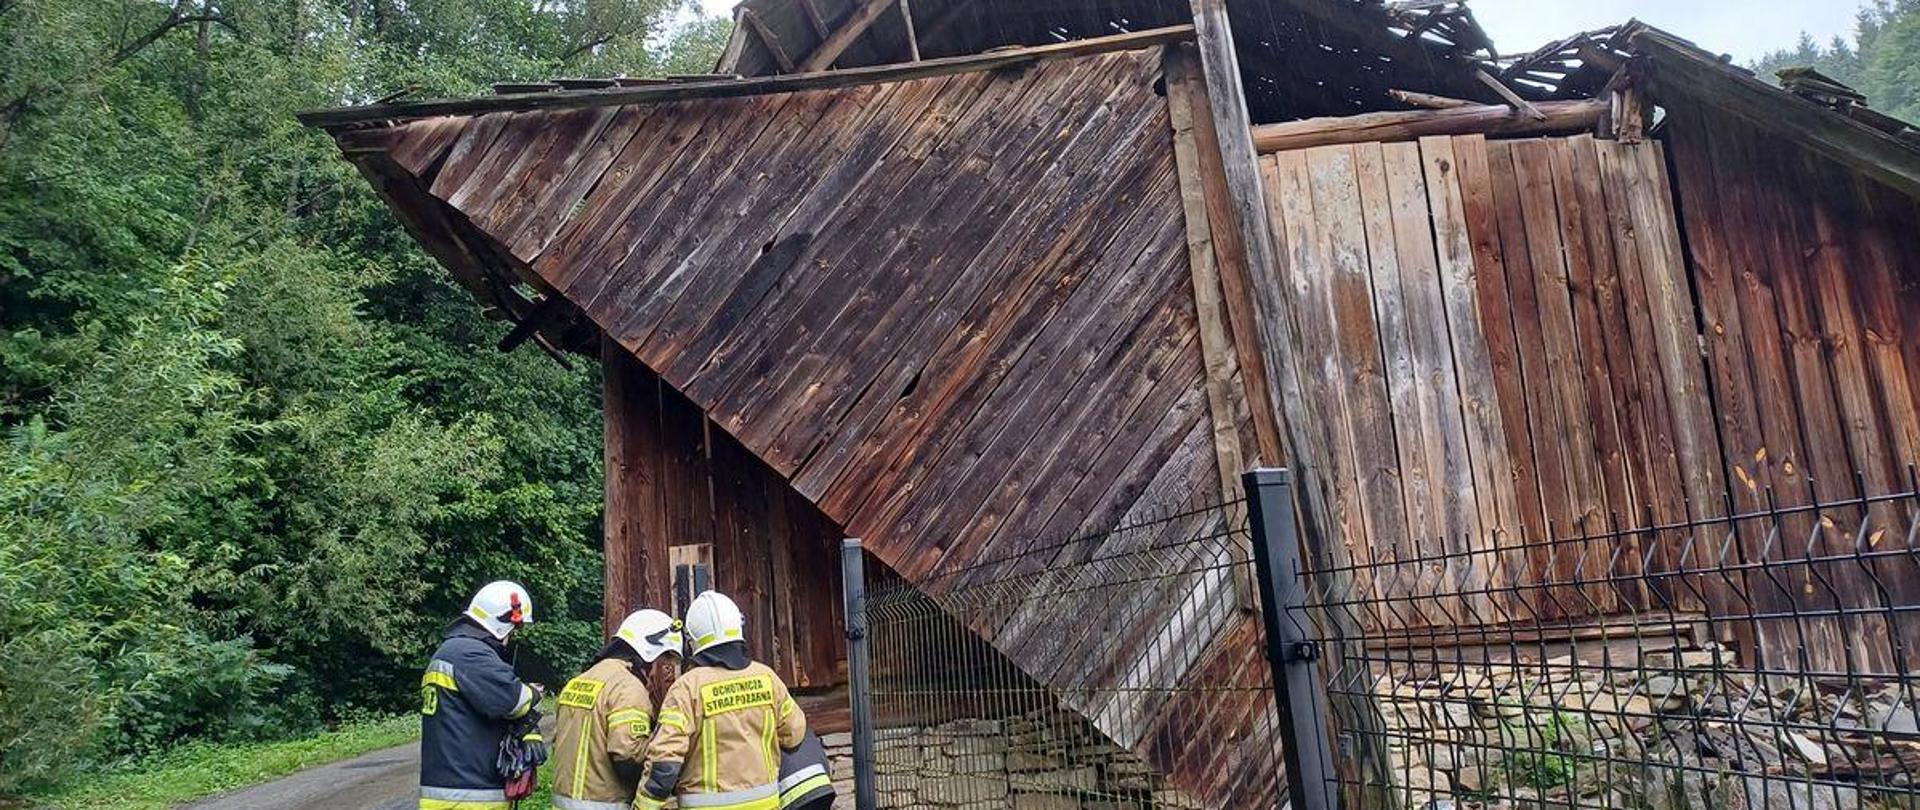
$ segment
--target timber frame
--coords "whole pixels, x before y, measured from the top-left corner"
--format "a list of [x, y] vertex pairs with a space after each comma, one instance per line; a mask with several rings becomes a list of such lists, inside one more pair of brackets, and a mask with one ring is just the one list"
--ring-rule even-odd
[[[1602, 518], [1678, 523], [1744, 502], [1733, 482], [1761, 480], [1825, 497], [1852, 463], [1874, 484], [1920, 454], [1920, 332], [1898, 316], [1920, 309], [1920, 148], [1900, 127], [1767, 85], [1672, 35], [1635, 23], [1566, 38], [1519, 58], [1499, 58], [1460, 2], [1191, 1], [1019, 4], [1011, 0], [748, 0], [716, 74], [678, 80], [582, 80], [502, 86], [494, 97], [389, 103], [311, 112], [417, 239], [511, 329], [502, 350], [526, 343], [599, 362], [607, 411], [607, 618], [674, 598], [674, 547], [710, 545], [723, 585], [772, 626], [754, 651], [806, 690], [830, 690], [843, 680], [835, 540], [859, 535], [890, 574], [934, 588], [939, 572], [1044, 547], [1047, 538], [1092, 536], [1160, 503], [1233, 500], [1240, 472], [1261, 464], [1295, 468], [1305, 556], [1320, 570], [1350, 570], [1410, 542], [1482, 543], [1552, 535]], [[1226, 807], [1245, 797], [1208, 763], [1255, 708], [1183, 728], [1181, 704], [1092, 688], [1067, 703], [1196, 794]], [[1041, 684], [1129, 684], [1255, 663], [1207, 650], [1147, 674], [1116, 652], [1086, 673], [1053, 642], [1064, 618], [1015, 615], [967, 627]], [[1190, 634], [1248, 638], [1252, 589], [1243, 582], [1231, 606], [1130, 631], [1129, 643]], [[1356, 699], [1335, 707], [1341, 722], [1374, 726], [1373, 706]], [[1827, 626], [1807, 654], [1832, 657], [1845, 640]], [[1349, 766], [1378, 772], [1385, 752], [1358, 750]], [[1518, 572], [1553, 575], [1556, 561], [1520, 558]], [[1778, 638], [1727, 639], [1763, 649]]]

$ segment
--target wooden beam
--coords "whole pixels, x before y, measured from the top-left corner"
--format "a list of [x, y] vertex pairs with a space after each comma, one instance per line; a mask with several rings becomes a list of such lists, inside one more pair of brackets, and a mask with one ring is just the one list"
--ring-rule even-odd
[[1695, 47], [1659, 30], [1645, 29], [1632, 36], [1630, 49], [1654, 61], [1644, 76], [1657, 95], [1682, 96], [1743, 119], [1761, 129], [1796, 140], [1823, 157], [1849, 167], [1913, 197], [1920, 197], [1920, 149], [1902, 142], [1898, 138], [1775, 87], [1716, 60]]
[[1506, 84], [1483, 69], [1476, 68], [1475, 75], [1478, 80], [1491, 89], [1516, 112], [1534, 120], [1545, 120], [1545, 114], [1531, 103], [1518, 95]]
[[1608, 117], [1614, 139], [1624, 143], [1638, 143], [1645, 139], [1650, 109], [1647, 104], [1643, 86], [1623, 73], [1608, 85]]
[[781, 45], [777, 36], [764, 23], [752, 8], [742, 8], [739, 17], [755, 34], [775, 59], [783, 73], [793, 73], [795, 66], [794, 61]]
[[811, 73], [830, 69], [836, 60], [875, 23], [882, 13], [893, 4], [893, 0], [861, 0], [847, 20], [827, 37], [802, 63], [800, 72]]
[[899, 6], [905, 28], [906, 38], [909, 49], [910, 61], [915, 62], [921, 61], [921, 55], [917, 37], [915, 31], [915, 25], [910, 0], [899, 0]]
[[[1225, 314], [1231, 349], [1242, 379], [1242, 396], [1234, 401], [1254, 425], [1257, 457], [1273, 465], [1285, 454], [1278, 413], [1269, 394], [1268, 371], [1261, 348], [1259, 319], [1245, 242], [1238, 227], [1215, 124], [1200, 71], [1198, 56], [1190, 47], [1175, 46], [1168, 49], [1165, 72], [1170, 117], [1175, 130], [1175, 153], [1189, 233], [1190, 270], [1213, 283], [1212, 297]], [[1229, 493], [1238, 485], [1238, 476], [1248, 468], [1235, 440], [1234, 469], [1226, 473]], [[1196, 290], [1196, 299], [1205, 307], [1206, 291]], [[1207, 316], [1202, 312], [1203, 350]]]
[[[1197, 56], [1182, 46], [1168, 48], [1164, 76], [1186, 232], [1189, 263], [1217, 471], [1224, 499], [1240, 490], [1240, 476], [1247, 468], [1239, 434], [1239, 424], [1252, 418], [1246, 403], [1249, 392], [1264, 398], [1264, 379], [1243, 367], [1261, 368], [1258, 340], [1250, 310], [1251, 300], [1243, 283], [1230, 295], [1221, 276], [1214, 234], [1233, 235], [1227, 222], [1215, 223], [1210, 207], [1226, 210], [1226, 191], [1211, 123], [1200, 133], [1195, 112], [1205, 112], [1204, 89], [1199, 82]], [[1252, 607], [1255, 589], [1242, 565], [1235, 575], [1243, 607]], [[1237, 373], [1244, 387], [1236, 394], [1232, 380]], [[1244, 271], [1243, 252], [1233, 258]], [[1211, 153], [1212, 160], [1203, 159], [1203, 149]], [[1266, 429], [1278, 436], [1277, 424]], [[1237, 322], [1241, 328], [1237, 335], [1232, 326]]]
[[910, 64], [865, 67], [837, 71], [739, 79], [733, 78], [594, 90], [566, 91], [315, 110], [298, 113], [297, 118], [307, 126], [330, 128], [373, 122], [389, 122], [448, 115], [476, 115], [493, 112], [642, 104], [705, 98], [722, 98], [839, 88], [906, 81], [961, 73], [991, 71], [1048, 60], [1109, 52], [1141, 49], [1192, 39], [1194, 28], [1184, 25], [1111, 36], [980, 54], [932, 59]]
[[[1267, 397], [1251, 406], [1277, 409], [1291, 458], [1272, 454], [1262, 446], [1262, 462], [1271, 465], [1287, 464], [1297, 472], [1301, 544], [1314, 570], [1350, 565], [1350, 554], [1329, 527], [1344, 525], [1344, 516], [1337, 513], [1328, 478], [1318, 471], [1331, 468], [1331, 425], [1317, 400], [1307, 395], [1302, 375], [1312, 373], [1300, 360], [1306, 340], [1275, 245], [1226, 4], [1226, 0], [1191, 0], [1197, 49], [1232, 206], [1232, 223], [1243, 239], [1256, 308], [1264, 367], [1269, 370]], [[1391, 784], [1386, 755], [1366, 734], [1355, 734], [1356, 746], [1341, 772], [1356, 784]], [[1382, 727], [1377, 707], [1367, 698], [1343, 699], [1346, 716], [1367, 730]], [[1355, 618], [1336, 610], [1325, 616], [1343, 637], [1358, 638], [1361, 630]], [[1315, 574], [1316, 586], [1339, 589], [1350, 587], [1342, 574]], [[1352, 660], [1365, 652], [1350, 646], [1337, 646], [1325, 652], [1339, 660]], [[1355, 795], [1352, 800], [1387, 806], [1385, 795]]]
[[740, 60], [744, 54], [746, 40], [748, 33], [745, 26], [739, 25], [738, 12], [740, 8], [736, 7], [735, 19], [726, 44], [714, 67], [715, 73], [737, 74]]
[[1387, 94], [1397, 101], [1414, 106], [1430, 109], [1450, 109], [1475, 106], [1480, 106], [1479, 102], [1425, 93], [1395, 89], [1390, 89]]
[[1448, 109], [1372, 113], [1345, 117], [1319, 118], [1253, 127], [1252, 139], [1259, 152], [1266, 153], [1336, 144], [1410, 141], [1429, 136], [1481, 134], [1491, 136], [1523, 136], [1578, 133], [1592, 130], [1607, 107], [1605, 100], [1544, 102], [1536, 106], [1544, 118], [1535, 120], [1503, 106], [1477, 106]]
[[[1259, 459], [1266, 465], [1286, 463], [1284, 446], [1279, 429], [1282, 397], [1275, 388], [1272, 372], [1277, 372], [1271, 328], [1281, 305], [1273, 296], [1279, 265], [1271, 237], [1255, 151], [1249, 134], [1251, 129], [1224, 0], [1193, 0], [1195, 38], [1201, 79], [1206, 104], [1205, 123], [1196, 113], [1196, 126], [1210, 126], [1221, 166], [1221, 185], [1227, 210], [1215, 227], [1231, 229], [1241, 256], [1227, 256], [1222, 280], [1234, 275], [1244, 280], [1243, 295], [1255, 323], [1254, 334], [1264, 349], [1258, 361], [1242, 372], [1265, 383], [1265, 390], [1249, 398], [1249, 408], [1267, 412], [1253, 418], [1259, 435]], [[1258, 430], [1263, 423], [1272, 426], [1270, 430]]]
[[824, 41], [830, 33], [829, 29], [814, 0], [798, 0], [798, 4], [802, 10], [806, 20], [818, 39]]

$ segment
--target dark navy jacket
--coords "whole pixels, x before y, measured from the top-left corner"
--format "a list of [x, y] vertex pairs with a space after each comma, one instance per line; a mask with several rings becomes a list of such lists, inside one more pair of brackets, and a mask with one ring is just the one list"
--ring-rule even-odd
[[832, 806], [836, 793], [831, 777], [831, 767], [823, 743], [810, 729], [798, 748], [783, 752], [780, 768], [779, 788], [781, 810], [824, 810]]
[[423, 799], [454, 803], [503, 801], [502, 779], [497, 770], [498, 749], [511, 721], [524, 715], [532, 708], [533, 691], [515, 676], [504, 645], [471, 620], [461, 618], [449, 626], [422, 679], [422, 728], [420, 781]]

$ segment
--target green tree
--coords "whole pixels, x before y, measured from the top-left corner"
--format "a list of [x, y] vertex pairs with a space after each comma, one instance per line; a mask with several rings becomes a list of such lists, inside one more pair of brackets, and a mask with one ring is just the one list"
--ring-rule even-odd
[[569, 371], [539, 353], [493, 351], [506, 326], [481, 319], [471, 298], [418, 249], [323, 135], [298, 126], [294, 110], [366, 101], [409, 86], [424, 94], [484, 93], [492, 81], [563, 75], [707, 71], [727, 33], [725, 21], [698, 19], [688, 0], [175, 0], [0, 0], [0, 559], [0, 702], [0, 795], [86, 769], [96, 760], [160, 749], [183, 737], [254, 738], [303, 732], [360, 709], [404, 709], [425, 653], [474, 587], [498, 576], [522, 579], [542, 605], [541, 622], [526, 640], [532, 654], [570, 664], [599, 643], [599, 394], [592, 363]]
[[1838, 36], [1823, 47], [1804, 32], [1794, 48], [1768, 53], [1752, 65], [1754, 72], [1769, 80], [1776, 80], [1775, 73], [1784, 68], [1811, 67], [1863, 93], [1873, 109], [1912, 122], [1920, 122], [1920, 0], [1876, 0], [1862, 7], [1857, 18], [1853, 44]]

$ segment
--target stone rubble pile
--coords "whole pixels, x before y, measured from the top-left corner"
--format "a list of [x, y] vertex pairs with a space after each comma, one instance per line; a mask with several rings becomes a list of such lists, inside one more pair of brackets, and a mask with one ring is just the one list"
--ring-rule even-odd
[[1587, 661], [1568, 656], [1532, 662], [1430, 668], [1424, 677], [1406, 677], [1405, 670], [1380, 677], [1371, 690], [1377, 698], [1399, 805], [1434, 810], [1611, 807], [1647, 810], [1782, 808], [1797, 810], [1920, 809], [1920, 731], [1914, 719], [1920, 683], [1885, 678], [1869, 682], [1756, 675], [1752, 667], [1742, 670], [1733, 651], [1719, 644], [1681, 645], [1641, 652], [1635, 661]]
[[1170, 789], [1148, 764], [1131, 752], [1112, 744], [1084, 719], [1070, 712], [1041, 709], [1000, 719], [960, 719], [922, 727], [880, 728], [875, 734], [875, 777], [880, 808], [952, 808], [956, 809], [1013, 808], [1017, 810], [1131, 810], [1135, 808], [1173, 808], [1198, 810], [1201, 806]]

